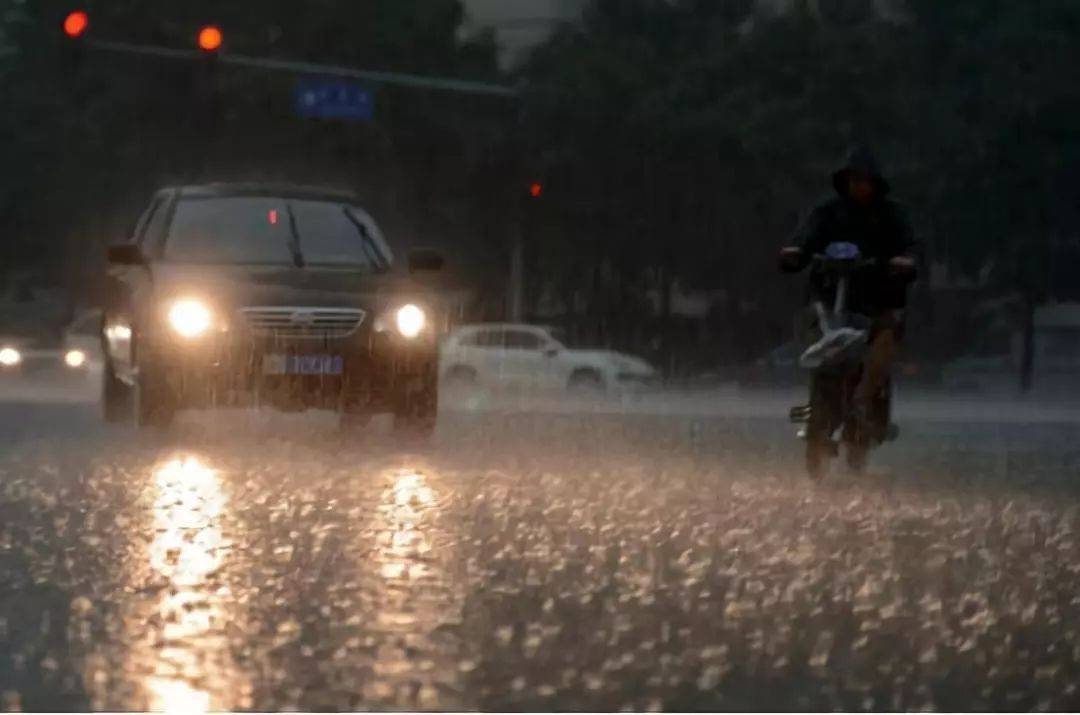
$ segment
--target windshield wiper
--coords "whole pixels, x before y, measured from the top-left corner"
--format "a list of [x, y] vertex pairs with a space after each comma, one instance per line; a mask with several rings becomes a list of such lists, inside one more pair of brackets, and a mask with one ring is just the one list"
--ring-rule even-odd
[[295, 267], [300, 268], [305, 268], [305, 263], [300, 244], [300, 239], [296, 219], [291, 204], [287, 204], [286, 207], [290, 232], [290, 239], [288, 244]]
[[350, 222], [356, 227], [364, 242], [365, 251], [377, 270], [384, 271], [389, 268], [389, 263], [383, 255], [367, 228], [357, 217], [352, 214], [348, 207], [342, 207], [343, 212]]

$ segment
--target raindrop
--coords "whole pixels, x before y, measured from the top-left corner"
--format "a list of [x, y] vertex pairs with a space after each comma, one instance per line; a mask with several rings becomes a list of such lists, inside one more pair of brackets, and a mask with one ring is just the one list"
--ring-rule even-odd
[[495, 630], [495, 636], [501, 645], [505, 646], [509, 645], [513, 638], [514, 632], [513, 627], [509, 626], [502, 626]]
[[704, 691], [709, 691], [715, 689], [721, 681], [725, 673], [722, 667], [715, 665], [711, 665], [704, 669], [698, 679], [697, 684], [698, 689]]
[[93, 609], [93, 605], [89, 598], [81, 596], [72, 600], [71, 605], [71, 609], [73, 613], [79, 616], [87, 616]]

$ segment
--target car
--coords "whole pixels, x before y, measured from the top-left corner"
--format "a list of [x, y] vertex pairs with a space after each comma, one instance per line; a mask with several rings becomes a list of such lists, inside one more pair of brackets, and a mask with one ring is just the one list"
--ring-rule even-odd
[[353, 194], [324, 188], [265, 184], [208, 184], [164, 188], [156, 193], [127, 241], [108, 248], [109, 281], [100, 338], [104, 349], [103, 400], [106, 420], [121, 421], [131, 413], [139, 427], [167, 426], [178, 409], [223, 406], [267, 406], [288, 411], [327, 409], [338, 411], [343, 425], [360, 423], [379, 411], [393, 413], [395, 427], [429, 435], [436, 425], [438, 387], [437, 345], [451, 312], [440, 307], [438, 291], [427, 277], [442, 270], [444, 257], [430, 249], [413, 249], [404, 265], [399, 263], [375, 222]]
[[99, 311], [89, 311], [76, 318], [57, 338], [57, 331], [40, 329], [0, 336], [0, 373], [28, 375], [34, 374], [49, 375], [53, 379], [65, 374], [80, 379], [93, 373], [94, 369], [100, 367], [100, 331], [101, 315]]
[[613, 392], [639, 389], [656, 382], [657, 371], [642, 358], [607, 350], [585, 350], [569, 348], [558, 339], [551, 328], [526, 324], [477, 324], [460, 327], [447, 337], [440, 352], [440, 372], [447, 385], [458, 387], [518, 388], [540, 390], [565, 390], [581, 393]]
[[61, 354], [56, 336], [49, 331], [35, 330], [0, 334], [0, 375], [29, 375], [50, 372], [56, 364]]
[[80, 313], [64, 330], [61, 357], [66, 368], [76, 373], [89, 375], [100, 369], [102, 362], [101, 334], [102, 312], [96, 308]]

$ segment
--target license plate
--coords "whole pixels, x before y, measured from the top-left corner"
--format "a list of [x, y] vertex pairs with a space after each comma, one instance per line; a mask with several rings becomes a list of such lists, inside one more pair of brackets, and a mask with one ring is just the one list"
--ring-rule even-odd
[[342, 356], [320, 355], [289, 355], [271, 354], [263, 356], [263, 373], [269, 375], [341, 375], [343, 371], [343, 360]]

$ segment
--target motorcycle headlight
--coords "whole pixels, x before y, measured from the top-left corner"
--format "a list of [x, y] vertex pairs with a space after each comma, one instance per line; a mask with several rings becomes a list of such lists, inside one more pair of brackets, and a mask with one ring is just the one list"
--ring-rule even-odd
[[0, 365], [7, 367], [13, 367], [21, 363], [22, 359], [21, 353], [16, 349], [12, 347], [5, 347], [0, 350]]
[[425, 328], [427, 321], [425, 312], [419, 307], [413, 304], [407, 304], [396, 311], [396, 325], [399, 333], [404, 337], [410, 339], [417, 337]]
[[210, 309], [200, 301], [192, 299], [182, 299], [173, 303], [168, 312], [168, 321], [173, 330], [184, 338], [195, 338], [201, 336], [212, 326], [212, 315]]

